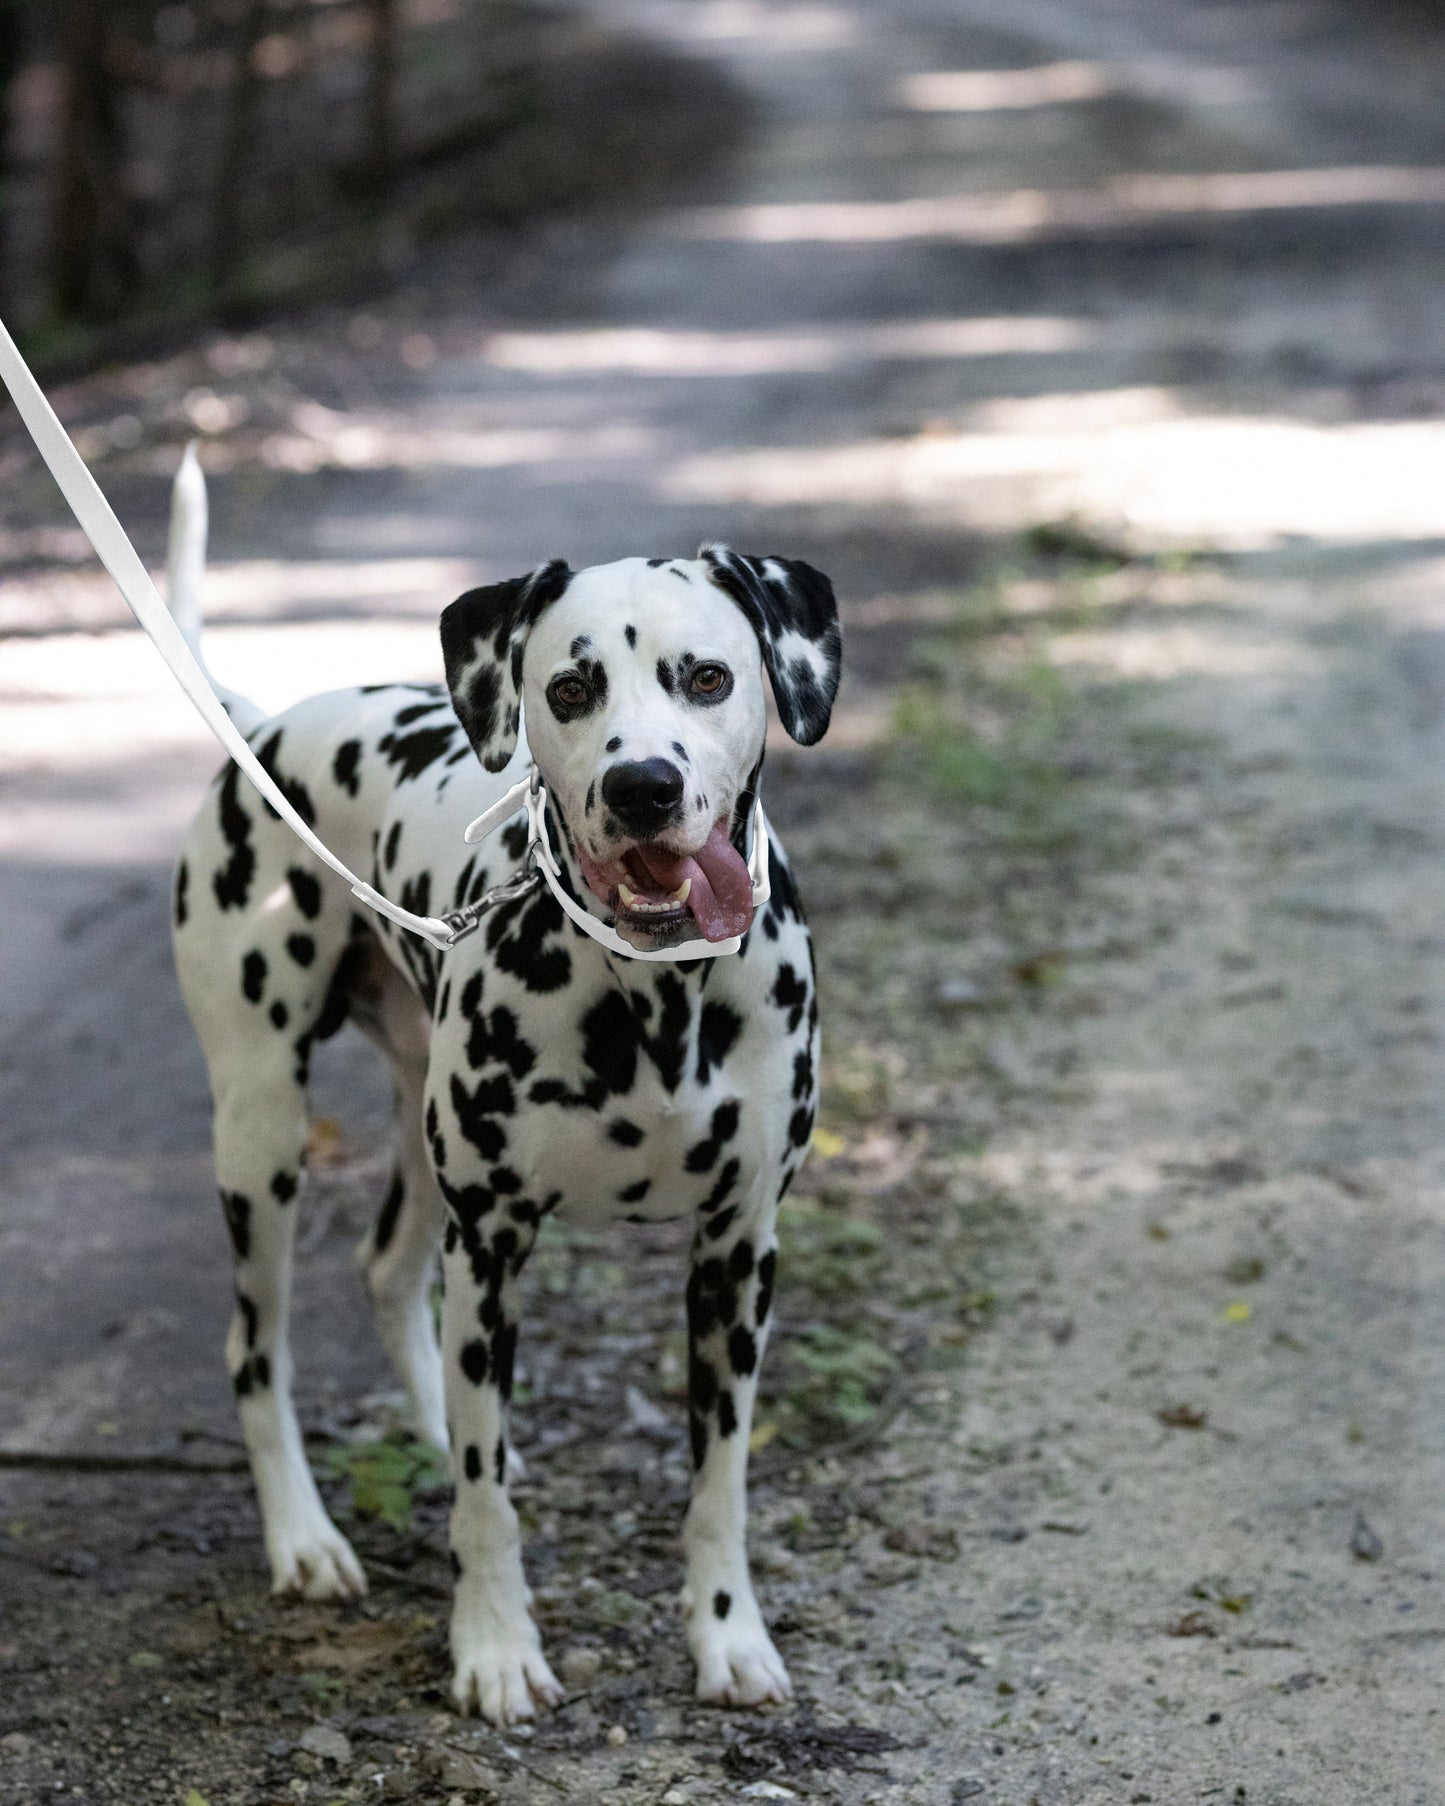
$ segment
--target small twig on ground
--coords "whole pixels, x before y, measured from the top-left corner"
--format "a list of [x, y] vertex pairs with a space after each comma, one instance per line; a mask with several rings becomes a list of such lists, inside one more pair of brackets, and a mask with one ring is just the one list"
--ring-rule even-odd
[[244, 1457], [198, 1459], [158, 1452], [150, 1453], [55, 1451], [0, 1449], [0, 1470], [114, 1473], [119, 1472], [154, 1472], [184, 1474], [238, 1473], [246, 1471], [248, 1464]]
[[428, 1596], [448, 1600], [453, 1597], [453, 1588], [449, 1585], [430, 1580], [372, 1557], [367, 1556], [365, 1564], [368, 1571]]

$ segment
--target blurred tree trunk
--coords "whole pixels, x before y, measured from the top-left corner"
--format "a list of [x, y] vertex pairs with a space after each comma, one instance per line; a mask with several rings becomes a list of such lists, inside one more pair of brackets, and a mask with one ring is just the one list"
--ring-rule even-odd
[[395, 170], [395, 147], [394, 126], [399, 0], [368, 0], [371, 19], [371, 58], [367, 100], [367, 140], [366, 161], [370, 178], [377, 192], [384, 196], [392, 186]]
[[267, 0], [248, 0], [238, 30], [226, 120], [212, 201], [209, 273], [212, 289], [221, 289], [234, 274], [244, 250], [244, 236], [241, 225], [241, 192], [247, 154], [250, 146], [260, 85], [254, 54], [264, 30], [268, 9]]
[[53, 309], [64, 318], [114, 316], [134, 289], [138, 272], [132, 212], [124, 185], [124, 144], [120, 119], [119, 90], [109, 53], [117, 9], [107, 0], [64, 0], [59, 19], [61, 96], [50, 196], [50, 287]]
[[[0, 278], [11, 269], [10, 217], [13, 204], [12, 90], [23, 61], [24, 42], [20, 0], [0, 0]], [[10, 282], [0, 282], [0, 314], [8, 314], [12, 291]]]

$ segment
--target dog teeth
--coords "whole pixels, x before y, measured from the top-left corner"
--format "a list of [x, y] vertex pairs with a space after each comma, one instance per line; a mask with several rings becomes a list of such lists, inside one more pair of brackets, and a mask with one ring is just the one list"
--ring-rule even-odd
[[676, 890], [663, 900], [645, 900], [638, 897], [625, 882], [618, 881], [618, 894], [621, 905], [630, 912], [635, 914], [658, 913], [669, 913], [679, 905], [685, 903], [690, 893], [692, 881], [687, 878]]

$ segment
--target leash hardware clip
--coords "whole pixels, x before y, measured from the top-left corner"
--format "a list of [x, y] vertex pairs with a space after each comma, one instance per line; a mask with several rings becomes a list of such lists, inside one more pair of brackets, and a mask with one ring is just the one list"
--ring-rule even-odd
[[480, 925], [482, 916], [497, 905], [523, 895], [537, 884], [541, 876], [537, 864], [535, 848], [530, 842], [521, 868], [509, 878], [494, 886], [475, 902], [440, 917], [452, 934], [449, 945], [454, 945], [475, 931]]

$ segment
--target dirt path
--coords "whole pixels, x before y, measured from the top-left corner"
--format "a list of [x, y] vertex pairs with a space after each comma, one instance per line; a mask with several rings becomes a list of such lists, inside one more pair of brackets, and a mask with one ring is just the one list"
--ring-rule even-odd
[[[723, 538], [817, 558], [848, 597], [851, 676], [833, 747], [776, 763], [769, 799], [798, 857], [818, 930], [830, 1036], [826, 1134], [792, 1220], [756, 1493], [766, 1600], [800, 1689], [796, 1713], [738, 1722], [689, 1706], [671, 1599], [684, 1464], [677, 1415], [677, 1248], [668, 1238], [559, 1238], [539, 1254], [521, 1439], [534, 1463], [523, 1497], [548, 1640], [574, 1652], [575, 1702], [526, 1741], [465, 1729], [442, 1710], [443, 1499], [422, 1485], [410, 1527], [359, 1523], [377, 1593], [348, 1618], [266, 1600], [250, 1489], [240, 1476], [5, 1474], [0, 1492], [0, 1801], [362, 1800], [834, 1801], [1421, 1803], [1445, 1799], [1436, 1681], [1445, 1629], [1445, 1265], [1439, 1120], [1445, 1031], [1438, 910], [1445, 720], [1440, 405], [1445, 388], [1443, 43], [1354, 7], [1087, 0], [786, 6], [610, 0], [596, 10], [727, 66], [761, 111], [742, 164], [666, 215], [439, 255], [393, 303], [311, 317], [74, 386], [63, 399], [127, 517], [159, 548], [164, 468], [199, 421], [215, 475], [217, 667], [276, 703], [325, 682], [432, 671], [437, 600], [481, 574]], [[168, 850], [213, 760], [98, 583], [64, 568], [74, 542], [11, 438], [0, 448], [4, 719], [0, 1287], [0, 1441], [11, 1447], [235, 1455], [218, 1354], [228, 1283], [207, 1168], [203, 1077], [170, 977], [162, 908]], [[305, 1413], [337, 1450], [392, 1408], [347, 1256], [379, 1186], [380, 1078], [342, 1041], [322, 1072], [319, 1114], [344, 1120], [340, 1159], [317, 1173], [301, 1276]]]

